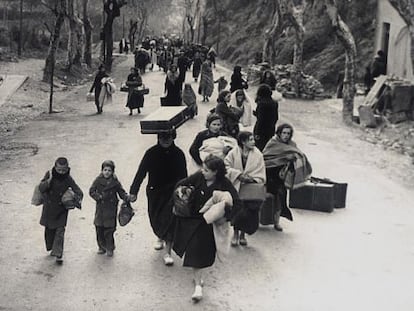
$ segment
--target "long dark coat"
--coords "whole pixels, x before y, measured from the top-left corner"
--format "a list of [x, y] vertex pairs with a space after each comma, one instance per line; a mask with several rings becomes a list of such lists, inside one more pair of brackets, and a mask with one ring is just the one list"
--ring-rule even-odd
[[44, 201], [40, 223], [42, 225], [50, 229], [55, 229], [61, 227], [65, 227], [67, 223], [68, 210], [65, 207], [62, 202], [62, 196], [70, 186], [76, 195], [76, 199], [79, 203], [77, 207], [80, 208], [80, 203], [83, 197], [83, 193], [79, 187], [72, 178], [69, 173], [62, 175], [58, 174], [53, 167], [52, 172], [52, 179], [49, 185], [48, 180], [50, 176], [50, 171], [47, 172], [39, 185], [39, 189], [43, 196]]
[[254, 132], [256, 147], [261, 151], [263, 150], [266, 144], [275, 133], [275, 129], [276, 123], [278, 119], [278, 102], [269, 97], [262, 99], [263, 98], [256, 99], [257, 107], [254, 113], [257, 119], [254, 128]]
[[165, 83], [166, 99], [168, 106], [180, 106], [182, 103], [182, 94], [181, 96], [182, 90], [182, 82], [179, 76], [174, 80], [169, 77], [168, 72], [167, 75]]
[[136, 195], [146, 175], [148, 174], [148, 182], [146, 190], [148, 201], [148, 210], [150, 222], [154, 233], [160, 238], [166, 240], [171, 240], [174, 226], [174, 219], [172, 211], [172, 202], [171, 200], [175, 184], [180, 180], [187, 177], [186, 159], [184, 153], [174, 144], [168, 148], [164, 148], [157, 144], [146, 151], [142, 159], [130, 190], [131, 194]]
[[202, 57], [195, 57], [193, 63], [193, 70], [192, 75], [193, 73], [193, 78], [198, 78], [199, 74], [200, 76], [201, 66], [203, 62], [201, 58]]
[[293, 219], [292, 213], [288, 207], [287, 200], [287, 190], [284, 184], [284, 182], [279, 176], [279, 172], [282, 167], [277, 167], [273, 168], [266, 168], [266, 185], [267, 191], [275, 196], [275, 209], [281, 211], [281, 216], [282, 216], [292, 221]]
[[[144, 101], [144, 95], [134, 92], [134, 88], [137, 88], [135, 87], [129, 87], [128, 94], [128, 99], [126, 107], [130, 108], [131, 109], [135, 109], [141, 107], [143, 107]], [[142, 84], [142, 79], [140, 75], [138, 74], [132, 73], [128, 75], [127, 81], [132, 82], [137, 82], [137, 86], [143, 85]]]
[[215, 240], [212, 225], [206, 223], [199, 211], [211, 197], [214, 190], [227, 191], [231, 193], [233, 200], [233, 209], [240, 208], [241, 203], [236, 190], [228, 179], [224, 178], [220, 180], [216, 180], [211, 186], [207, 186], [205, 179], [201, 171], [199, 171], [178, 183], [177, 186], [182, 185], [191, 185], [195, 187], [194, 194], [191, 205], [192, 211], [192, 216], [187, 218], [177, 217], [174, 237], [173, 248], [177, 255], [181, 257], [185, 254], [183, 265], [196, 268], [204, 268], [213, 265], [215, 260], [216, 252]]
[[89, 190], [89, 194], [96, 202], [96, 209], [94, 221], [94, 225], [98, 226], [107, 227], [116, 227], [116, 221], [118, 206], [119, 201], [118, 196], [123, 200], [127, 200], [128, 196], [118, 179], [115, 177], [105, 178], [101, 173], [95, 180]]

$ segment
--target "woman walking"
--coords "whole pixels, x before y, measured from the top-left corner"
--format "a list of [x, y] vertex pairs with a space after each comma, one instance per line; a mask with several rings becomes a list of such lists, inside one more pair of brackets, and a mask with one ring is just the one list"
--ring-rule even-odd
[[[240, 187], [244, 184], [255, 183], [264, 185], [266, 181], [266, 174], [265, 165], [262, 153], [256, 148], [253, 134], [247, 131], [243, 131], [238, 134], [238, 147], [232, 149], [227, 155], [224, 161], [227, 169], [227, 177], [232, 183], [236, 190], [240, 192]], [[234, 234], [231, 243], [232, 246], [236, 246], [239, 242], [242, 245], [247, 245], [247, 241], [245, 237], [245, 233], [243, 231], [239, 231], [237, 227], [234, 227]]]
[[[293, 134], [293, 127], [288, 124], [282, 124], [276, 129], [276, 134], [267, 144], [263, 151], [263, 155], [266, 167], [267, 191], [275, 196], [274, 217], [274, 229], [278, 231], [283, 230], [279, 223], [280, 215], [292, 221], [293, 219], [292, 214], [287, 205], [287, 183], [290, 187], [301, 184], [310, 177], [312, 170], [311, 166], [306, 157], [297, 147], [292, 140]], [[287, 178], [290, 172], [295, 172], [293, 180], [288, 181]]]
[[172, 64], [169, 70], [168, 70], [165, 82], [165, 90], [166, 96], [165, 95], [167, 107], [168, 106], [180, 106], [182, 102], [182, 84], [183, 82], [181, 81], [179, 73], [175, 64]]
[[131, 72], [128, 76], [127, 78], [128, 94], [128, 98], [126, 106], [130, 109], [130, 111], [129, 115], [133, 115], [133, 109], [137, 109], [139, 114], [141, 112], [139, 107], [143, 107], [144, 101], [144, 95], [138, 92], [137, 91], [137, 87], [142, 85], [142, 79], [138, 68], [133, 67], [132, 69], [131, 67]]
[[253, 114], [257, 119], [254, 128], [254, 132], [256, 144], [257, 148], [262, 151], [269, 140], [275, 133], [275, 126], [278, 119], [278, 102], [272, 99], [272, 92], [269, 86], [265, 84], [261, 84], [258, 89], [256, 96], [256, 100], [257, 107]]
[[201, 66], [203, 62], [202, 58], [199, 52], [197, 52], [199, 51], [195, 52], [193, 62], [193, 72], [192, 70], [193, 77], [195, 82], [197, 82], [198, 78], [200, 74], [201, 68]]
[[[179, 182], [177, 186], [183, 185], [193, 187], [192, 198], [189, 207], [191, 215], [188, 217], [181, 217], [177, 216], [177, 220], [173, 246], [174, 250], [180, 257], [184, 257], [183, 266], [192, 267], [195, 287], [192, 297], [193, 301], [197, 302], [202, 299], [203, 273], [203, 269], [214, 265], [216, 254], [216, 243], [212, 224], [208, 224], [203, 216], [199, 211], [212, 196], [214, 191], [220, 191], [229, 192], [233, 201], [233, 208], [237, 209], [240, 204], [237, 192], [229, 180], [225, 177], [226, 171], [223, 160], [215, 156], [210, 155], [205, 159], [202, 169], [185, 179]], [[231, 214], [227, 208], [225, 215], [230, 220]]]
[[96, 75], [94, 79], [94, 82], [90, 90], [91, 94], [94, 90], [95, 102], [98, 114], [102, 113], [102, 106], [100, 103], [100, 95], [102, 88], [102, 79], [108, 77], [105, 68], [103, 64], [101, 64], [98, 69], [98, 73]]
[[148, 173], [148, 183], [146, 188], [146, 192], [148, 201], [148, 212], [151, 226], [158, 239], [154, 247], [156, 251], [164, 248], [164, 240], [166, 243], [166, 253], [163, 258], [166, 265], [173, 265], [173, 259], [171, 256], [171, 244], [174, 225], [174, 218], [172, 212], [171, 198], [173, 193], [175, 184], [180, 180], [187, 177], [186, 159], [184, 153], [173, 143], [176, 136], [175, 132], [162, 133], [158, 134], [158, 143], [146, 151], [142, 159], [135, 177], [130, 189], [130, 201], [135, 203], [141, 184]]
[[199, 94], [203, 96], [203, 102], [208, 102], [213, 92], [214, 88], [214, 81], [213, 76], [212, 65], [211, 61], [208, 59], [204, 61], [201, 67], [201, 75], [199, 87]]

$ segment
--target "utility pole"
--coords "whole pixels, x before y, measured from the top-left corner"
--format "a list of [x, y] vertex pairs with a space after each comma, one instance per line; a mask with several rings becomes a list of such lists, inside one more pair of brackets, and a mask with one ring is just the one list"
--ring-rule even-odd
[[105, 63], [105, 28], [104, 30], [105, 24], [105, 12], [104, 8], [105, 4], [105, 0], [102, 0], [102, 18], [100, 38], [101, 42], [101, 52], [100, 54], [102, 59], [102, 63]]
[[23, 0], [20, 0], [20, 18], [19, 33], [18, 50], [18, 56], [21, 57], [22, 53], [22, 46], [23, 40], [22, 41], [23, 34], [22, 36], [23, 30]]

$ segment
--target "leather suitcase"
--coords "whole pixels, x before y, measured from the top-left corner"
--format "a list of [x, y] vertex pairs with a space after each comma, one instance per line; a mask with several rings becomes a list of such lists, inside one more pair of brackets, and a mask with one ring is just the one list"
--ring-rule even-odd
[[290, 191], [289, 205], [293, 208], [297, 208], [301, 209], [317, 211], [326, 212], [331, 213], [334, 209], [335, 204], [334, 195], [334, 184], [317, 183], [307, 182], [304, 186]]
[[141, 131], [142, 134], [155, 134], [163, 132], [168, 132], [177, 128], [190, 118], [190, 112], [186, 106], [177, 106], [173, 107], [162, 107], [157, 110], [146, 117], [140, 121]]
[[330, 184], [334, 185], [334, 207], [337, 208], [345, 208], [346, 206], [346, 202], [347, 188], [348, 184], [346, 183], [341, 183], [333, 181], [327, 178], [323, 178], [311, 177], [311, 181], [319, 183], [323, 183]]
[[270, 193], [266, 193], [266, 198], [262, 205], [260, 209], [259, 216], [259, 221], [261, 225], [273, 225], [274, 223], [274, 195]]

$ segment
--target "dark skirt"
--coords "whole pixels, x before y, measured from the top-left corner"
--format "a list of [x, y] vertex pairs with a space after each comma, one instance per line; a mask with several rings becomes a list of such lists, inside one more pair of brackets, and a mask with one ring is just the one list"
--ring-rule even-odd
[[157, 237], [166, 241], [172, 241], [173, 233], [174, 233], [175, 217], [172, 212], [173, 203], [171, 199], [174, 187], [165, 187], [158, 189], [154, 189], [151, 187], [147, 187], [148, 212], [149, 214], [150, 223], [154, 233]]
[[181, 258], [184, 254], [183, 266], [197, 268], [204, 268], [214, 265], [216, 254], [216, 248], [213, 229], [212, 225], [205, 222], [204, 218], [185, 218], [177, 217], [177, 221], [175, 231], [173, 249]]
[[128, 99], [126, 107], [131, 108], [129, 109], [134, 109], [143, 107], [144, 101], [144, 97], [143, 95], [136, 92], [130, 91], [128, 94]]
[[293, 215], [288, 207], [287, 200], [287, 190], [282, 179], [279, 178], [279, 172], [280, 168], [266, 169], [267, 187], [267, 192], [273, 194], [275, 197], [275, 210], [281, 210], [281, 216], [293, 221]]

